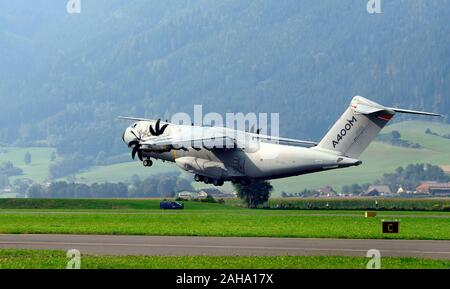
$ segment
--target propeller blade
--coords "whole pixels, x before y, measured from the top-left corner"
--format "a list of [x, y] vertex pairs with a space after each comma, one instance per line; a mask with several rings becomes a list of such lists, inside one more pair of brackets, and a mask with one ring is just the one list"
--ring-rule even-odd
[[159, 135], [162, 135], [168, 126], [170, 124], [166, 124], [164, 125], [163, 125], [159, 132]]
[[134, 146], [135, 146], [139, 145], [139, 141], [135, 140], [133, 141], [131, 141], [128, 145], [130, 148]]
[[142, 161], [143, 161], [143, 155], [142, 150], [139, 149], [137, 152], [139, 160]]
[[140, 150], [139, 146], [135, 146], [132, 151], [132, 158], [134, 161], [136, 154], [136, 152], [137, 154]]
[[154, 136], [157, 136], [157, 134], [153, 128], [151, 124], [149, 127], [150, 134]]
[[159, 134], [160, 136], [160, 119], [158, 119], [155, 126], [155, 130], [158, 136]]

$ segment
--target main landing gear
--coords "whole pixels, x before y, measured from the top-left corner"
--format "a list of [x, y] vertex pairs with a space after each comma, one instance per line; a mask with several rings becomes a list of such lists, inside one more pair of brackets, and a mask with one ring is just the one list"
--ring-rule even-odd
[[[196, 174], [194, 178], [196, 182], [203, 182], [206, 184], [212, 184], [215, 186], [221, 186], [224, 184], [224, 180], [222, 179], [217, 179], [200, 175]], [[244, 186], [247, 186], [251, 184], [251, 179], [245, 178], [240, 178], [238, 179], [232, 179], [231, 181], [235, 184], [239, 183], [240, 184]]]
[[195, 179], [196, 182], [204, 182], [206, 184], [213, 184], [215, 186], [222, 186], [224, 184], [224, 180], [220, 179], [216, 179], [208, 177], [206, 177], [199, 175], [195, 175], [194, 179]]
[[251, 180], [249, 179], [243, 178], [241, 179], [236, 179], [232, 180], [232, 183], [235, 184], [240, 184], [244, 186], [247, 186], [251, 184]]
[[146, 160], [143, 160], [143, 163], [144, 167], [151, 167], [153, 164], [152, 160], [148, 159], [144, 159]]

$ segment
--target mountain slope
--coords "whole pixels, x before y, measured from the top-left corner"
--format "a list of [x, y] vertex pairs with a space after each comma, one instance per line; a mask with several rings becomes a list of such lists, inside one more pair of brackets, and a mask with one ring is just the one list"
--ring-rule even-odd
[[419, 1], [401, 0], [383, 2], [383, 14], [368, 15], [365, 1], [295, 1], [205, 1], [125, 1], [113, 0], [83, 1], [82, 14], [70, 15], [65, 12], [65, 3], [56, 4], [49, 0], [41, 1], [31, 9], [27, 1], [20, 0], [0, 4], [0, 50], [0, 74], [2, 78], [0, 85], [0, 141], [8, 144], [29, 145], [38, 142], [57, 147], [60, 154], [65, 155], [76, 152], [94, 157], [100, 152], [116, 154], [125, 151], [120, 139], [121, 131], [127, 124], [115, 121], [116, 115], [157, 116], [166, 118], [177, 111], [192, 113], [194, 104], [203, 104], [205, 112], [280, 112], [281, 132], [285, 136], [319, 139], [334, 122], [354, 95], [362, 95], [387, 105], [449, 113], [450, 108], [449, 27], [450, 7], [445, 0]]

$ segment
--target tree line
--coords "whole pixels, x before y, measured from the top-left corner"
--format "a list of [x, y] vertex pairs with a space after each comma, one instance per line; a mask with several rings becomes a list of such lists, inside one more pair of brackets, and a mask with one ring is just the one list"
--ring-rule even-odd
[[84, 184], [82, 183], [72, 183], [64, 181], [53, 182], [47, 185], [38, 184], [34, 184], [29, 187], [27, 193], [27, 197], [32, 198], [136, 198], [165, 197], [175, 197], [178, 192], [186, 190], [192, 191], [191, 181], [173, 174], [160, 175], [148, 177], [142, 180], [138, 176], [134, 176], [129, 182]]
[[386, 173], [380, 178], [369, 184], [358, 184], [346, 185], [342, 187], [342, 193], [347, 194], [352, 194], [357, 195], [365, 192], [370, 185], [388, 185], [390, 188], [395, 190], [401, 186], [405, 190], [414, 191], [419, 184], [424, 181], [449, 182], [450, 178], [439, 166], [428, 164], [410, 164], [405, 167], [399, 167], [392, 173]]

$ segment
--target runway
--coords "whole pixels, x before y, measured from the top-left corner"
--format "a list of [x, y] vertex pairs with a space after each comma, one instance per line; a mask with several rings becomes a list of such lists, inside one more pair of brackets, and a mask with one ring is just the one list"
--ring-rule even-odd
[[130, 236], [104, 235], [50, 235], [46, 234], [38, 235], [19, 234], [15, 235], [0, 235], [0, 248], [47, 249], [77, 249], [83, 254], [108, 255], [136, 255], [159, 256], [197, 256], [201, 255], [212, 256], [275, 256], [279, 255], [318, 256], [354, 256], [365, 257], [368, 249], [376, 249], [381, 252], [381, 256], [410, 257], [441, 259], [450, 260], [450, 241], [406, 240], [377, 240], [343, 239], [311, 239], [287, 238], [212, 237]]

